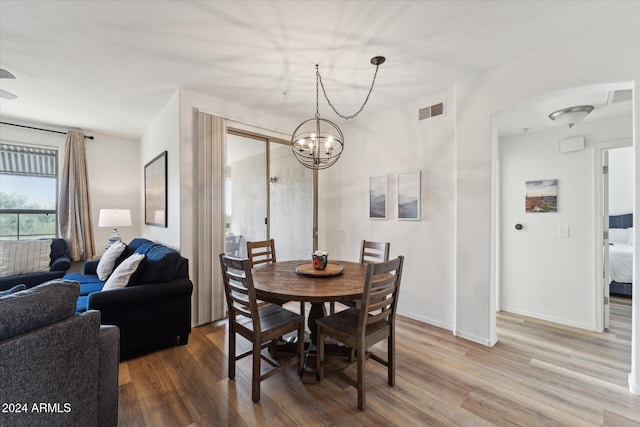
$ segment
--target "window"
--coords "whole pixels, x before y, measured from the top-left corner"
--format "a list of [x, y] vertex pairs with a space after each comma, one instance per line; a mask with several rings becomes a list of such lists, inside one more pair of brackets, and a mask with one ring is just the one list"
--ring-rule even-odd
[[57, 157], [57, 150], [31, 147], [0, 143], [0, 240], [51, 238], [57, 236], [57, 180], [58, 176]]

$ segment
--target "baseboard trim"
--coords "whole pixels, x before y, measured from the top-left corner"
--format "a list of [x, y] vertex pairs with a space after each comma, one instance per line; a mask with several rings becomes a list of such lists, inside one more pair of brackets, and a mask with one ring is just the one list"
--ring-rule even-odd
[[633, 373], [634, 372], [630, 372], [628, 375], [629, 390], [632, 394], [640, 396], [640, 384], [637, 383], [634, 378]]

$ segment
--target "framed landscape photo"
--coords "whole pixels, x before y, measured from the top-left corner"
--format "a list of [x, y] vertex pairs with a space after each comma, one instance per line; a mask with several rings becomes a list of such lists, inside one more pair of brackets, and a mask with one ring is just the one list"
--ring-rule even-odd
[[387, 176], [377, 176], [375, 177], [370, 177], [369, 182], [369, 219], [387, 219], [387, 208], [388, 186], [388, 180]]
[[145, 224], [154, 226], [167, 227], [167, 151], [165, 151], [145, 165], [144, 172], [145, 208]]
[[527, 181], [526, 184], [525, 209], [527, 213], [557, 212], [557, 192], [558, 180], [556, 179], [549, 180]]
[[411, 171], [413, 172], [399, 173], [397, 177], [398, 216], [398, 220], [420, 220], [421, 190], [421, 171]]

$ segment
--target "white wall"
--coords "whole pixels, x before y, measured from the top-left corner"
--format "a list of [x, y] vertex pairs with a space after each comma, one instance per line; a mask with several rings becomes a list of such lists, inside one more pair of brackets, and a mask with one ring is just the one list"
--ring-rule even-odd
[[[584, 122], [572, 128], [558, 127], [548, 131], [528, 133], [504, 138], [499, 140], [500, 186], [500, 306], [502, 310], [591, 330], [598, 330], [596, 313], [595, 288], [602, 285], [595, 280], [594, 261], [594, 223], [597, 210], [594, 188], [595, 182], [594, 143], [632, 138], [632, 119], [630, 115], [614, 119]], [[525, 213], [525, 183], [530, 180], [558, 179], [558, 211], [553, 213]], [[585, 139], [585, 150], [562, 154], [559, 150], [559, 141], [570, 136], [582, 135]], [[557, 231], [561, 226], [569, 228], [569, 236], [562, 239]], [[522, 231], [516, 231], [514, 227], [517, 222], [526, 225]]]
[[[101, 255], [113, 229], [98, 227], [99, 209], [104, 208], [131, 208], [132, 227], [120, 227], [118, 231], [123, 240], [127, 242], [140, 234], [142, 220], [139, 202], [142, 186], [139, 175], [140, 146], [138, 140], [92, 132], [87, 130], [85, 134], [94, 136], [94, 140], [86, 139], [86, 148], [92, 222], [97, 255]], [[4, 125], [0, 125], [0, 140], [20, 144], [24, 144], [55, 148], [59, 150], [59, 169], [62, 170], [66, 135], [52, 133]], [[2, 117], [3, 121], [65, 132], [69, 129], [38, 123], [20, 121]]]
[[[142, 188], [139, 200], [139, 204], [142, 214], [141, 219], [142, 235], [150, 240], [164, 244], [180, 251], [180, 241], [181, 201], [180, 197], [181, 169], [181, 152], [179, 148], [180, 137], [179, 132], [179, 93], [177, 89], [172, 97], [146, 131], [141, 139], [141, 155], [140, 162], [137, 167], [137, 178]], [[167, 151], [167, 205], [167, 227], [144, 225], [144, 166], [164, 151]]]
[[[319, 248], [328, 250], [332, 258], [358, 261], [361, 239], [390, 242], [391, 257], [405, 255], [402, 287], [398, 313], [448, 329], [454, 329], [455, 313], [455, 169], [455, 93], [450, 90], [429, 98], [421, 99], [403, 109], [388, 111], [378, 115], [368, 115], [364, 113], [352, 122], [340, 123], [345, 137], [345, 150], [336, 165], [319, 173], [320, 220], [319, 235]], [[422, 170], [421, 221], [397, 221], [397, 173], [410, 170]], [[369, 176], [387, 175], [389, 180], [388, 209], [387, 220], [368, 220]], [[418, 109], [446, 100], [446, 112], [444, 116], [418, 122]]]
[[609, 215], [615, 215], [626, 214], [632, 212], [633, 206], [633, 147], [625, 147], [623, 148], [613, 149], [609, 150]]

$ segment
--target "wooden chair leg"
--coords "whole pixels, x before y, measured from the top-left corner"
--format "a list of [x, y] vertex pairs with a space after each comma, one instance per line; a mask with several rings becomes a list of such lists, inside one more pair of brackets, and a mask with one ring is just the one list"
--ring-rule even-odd
[[365, 353], [364, 345], [359, 344], [358, 347], [357, 372], [357, 381], [358, 403], [358, 408], [363, 411], [366, 407], [365, 384], [365, 363], [366, 357], [364, 357]]
[[254, 340], [252, 357], [253, 361], [252, 376], [252, 398], [253, 402], [257, 403], [260, 399], [260, 378], [261, 356], [260, 358], [261, 350], [261, 344], [256, 340]]
[[395, 338], [393, 328], [387, 340], [388, 354], [388, 384], [393, 387], [395, 383]]
[[305, 303], [306, 302], [302, 301], [300, 303], [300, 313], [304, 318], [305, 314]]
[[228, 345], [229, 349], [228, 364], [228, 377], [233, 380], [235, 377], [236, 348], [236, 341], [235, 332], [231, 326], [229, 328], [229, 336]]
[[317, 327], [317, 343], [316, 366], [316, 376], [318, 381], [322, 380], [324, 376], [324, 347], [325, 335], [324, 328], [318, 324]]
[[298, 331], [298, 355], [299, 359], [298, 364], [298, 373], [301, 377], [304, 369], [305, 354], [304, 353], [304, 329], [305, 331], [304, 321], [302, 321], [299, 326]]

